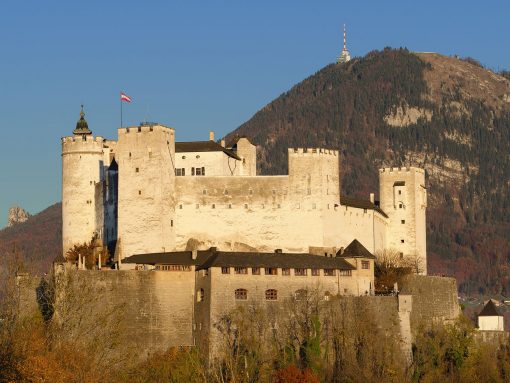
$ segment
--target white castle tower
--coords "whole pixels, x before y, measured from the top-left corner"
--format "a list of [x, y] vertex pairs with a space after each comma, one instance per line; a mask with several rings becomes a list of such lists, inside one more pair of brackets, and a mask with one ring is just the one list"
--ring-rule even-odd
[[337, 63], [345, 63], [349, 61], [351, 59], [349, 51], [347, 50], [346, 43], [346, 27], [344, 23], [343, 30], [343, 48], [341, 53], [337, 59]]
[[99, 236], [103, 219], [103, 210], [101, 194], [99, 187], [103, 172], [103, 137], [93, 137], [92, 132], [88, 127], [82, 105], [80, 117], [72, 136], [62, 138], [62, 224], [63, 254], [66, 255], [67, 251], [76, 245], [90, 242], [94, 236]]
[[387, 229], [386, 248], [400, 253], [401, 257], [411, 257], [410, 259], [415, 261], [420, 274], [427, 274], [426, 239], [426, 219], [427, 193], [425, 185], [425, 170], [418, 168], [411, 167], [407, 168], [385, 168], [379, 170], [380, 192], [380, 207], [388, 216], [390, 221]]

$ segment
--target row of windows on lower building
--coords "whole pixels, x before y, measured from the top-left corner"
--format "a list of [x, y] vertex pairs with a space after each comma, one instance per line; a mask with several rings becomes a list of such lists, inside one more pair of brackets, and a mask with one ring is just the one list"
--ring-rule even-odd
[[[236, 300], [248, 300], [248, 290], [243, 288], [239, 288], [234, 291], [234, 296]], [[273, 301], [278, 300], [278, 290], [274, 289], [266, 289], [264, 295], [265, 295], [265, 299], [269, 301]], [[307, 290], [302, 289], [295, 291], [294, 298], [297, 300], [301, 300], [307, 298]], [[199, 289], [197, 292], [197, 301], [200, 302], [205, 299], [205, 293], [204, 289]], [[331, 295], [327, 290], [324, 294], [324, 299], [329, 300]], [[344, 292], [348, 293], [348, 290], [344, 288]]]
[[[191, 175], [194, 176], [205, 176], [205, 167], [192, 167], [191, 170]], [[175, 175], [178, 176], [185, 176], [186, 174], [185, 168], [176, 168], [175, 171]]]
[[[338, 276], [351, 276], [353, 271], [349, 270], [323, 269], [323, 276], [336, 276], [338, 271]], [[294, 271], [293, 275], [298, 276], [307, 276], [309, 269], [305, 268], [294, 268], [293, 271]], [[278, 268], [268, 267], [264, 268], [264, 275], [278, 275]], [[248, 274], [248, 267], [233, 267], [234, 271], [234, 274]], [[261, 268], [257, 267], [251, 267], [251, 275], [261, 275]], [[291, 276], [291, 268], [281, 268], [281, 275], [286, 276]], [[322, 269], [315, 268], [311, 268], [311, 276], [321, 276], [320, 270]], [[232, 267], [221, 267], [222, 274], [230, 274]], [[361, 261], [367, 263], [369, 267], [369, 261]]]

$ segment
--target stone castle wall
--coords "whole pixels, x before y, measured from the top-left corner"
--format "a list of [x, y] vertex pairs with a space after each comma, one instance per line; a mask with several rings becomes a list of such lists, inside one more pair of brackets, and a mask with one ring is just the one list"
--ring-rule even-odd
[[458, 302], [458, 296], [456, 280], [453, 278], [430, 276], [408, 275], [399, 287], [401, 294], [409, 295], [413, 295], [413, 309], [411, 315], [411, 327], [414, 334], [423, 326], [435, 323], [439, 323], [452, 322], [457, 319], [461, 312]]

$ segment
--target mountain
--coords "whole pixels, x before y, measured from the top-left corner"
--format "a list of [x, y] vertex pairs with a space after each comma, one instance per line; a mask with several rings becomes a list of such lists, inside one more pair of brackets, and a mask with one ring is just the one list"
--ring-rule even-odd
[[27, 220], [5, 228], [0, 231], [0, 260], [0, 269], [15, 256], [22, 262], [23, 266], [26, 270], [37, 274], [41, 274], [48, 271], [54, 258], [61, 253], [62, 249], [61, 228], [62, 224], [61, 211], [61, 204], [57, 203], [47, 208], [41, 212], [33, 216], [29, 216]]
[[378, 168], [386, 166], [418, 166], [426, 168], [429, 191], [427, 222], [429, 269], [430, 274], [447, 274], [457, 277], [460, 292], [469, 295], [492, 293], [510, 294], [510, 198], [510, 84], [508, 72], [498, 74], [485, 69], [475, 60], [386, 48], [342, 64], [328, 65], [270, 103], [226, 137], [229, 142], [239, 136], [246, 136], [259, 147], [259, 171], [263, 174], [285, 174], [287, 170], [287, 147], [323, 147], [341, 150], [342, 194], [368, 199], [370, 192], [378, 190]]

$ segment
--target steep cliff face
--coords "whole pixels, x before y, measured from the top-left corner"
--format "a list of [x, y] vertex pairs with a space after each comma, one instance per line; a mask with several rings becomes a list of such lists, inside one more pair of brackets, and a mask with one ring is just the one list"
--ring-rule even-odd
[[7, 227], [10, 227], [16, 224], [26, 222], [30, 216], [30, 215], [27, 211], [22, 208], [18, 206], [14, 206], [9, 209], [8, 214], [8, 222]]
[[364, 198], [377, 189], [377, 168], [385, 166], [418, 166], [426, 169], [430, 196], [427, 222], [430, 273], [453, 275], [458, 278], [460, 290], [465, 293], [494, 292], [510, 293], [510, 269], [506, 265], [510, 255], [510, 196], [508, 190], [510, 179], [510, 80], [477, 65], [474, 61], [423, 53], [414, 54], [404, 50], [385, 49], [382, 53], [375, 51], [347, 63], [327, 66], [266, 106], [227, 137], [246, 136], [259, 146], [259, 171], [264, 174], [279, 174], [287, 171], [286, 147], [318, 146], [342, 150], [341, 172], [343, 193]]

